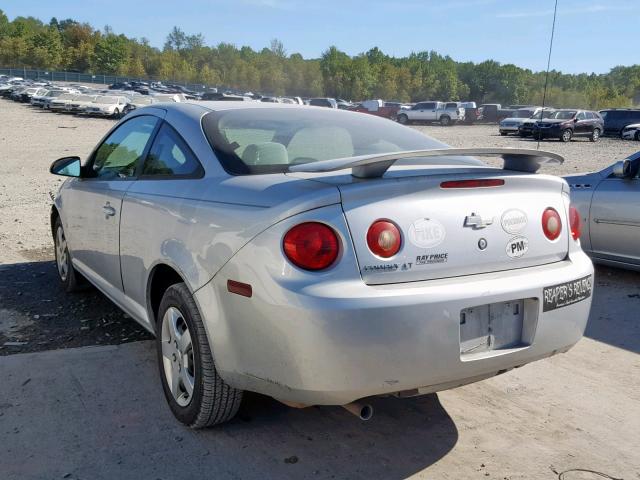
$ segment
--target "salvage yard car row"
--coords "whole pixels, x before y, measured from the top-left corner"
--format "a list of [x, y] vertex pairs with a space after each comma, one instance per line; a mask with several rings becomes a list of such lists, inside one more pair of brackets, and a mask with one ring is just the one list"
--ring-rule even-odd
[[144, 95], [134, 91], [121, 91], [105, 89], [96, 89], [83, 85], [64, 85], [48, 83], [26, 82], [19, 80], [9, 80], [0, 84], [0, 96], [47, 110], [60, 113], [72, 113], [86, 115], [108, 117], [116, 119], [120, 118], [131, 111], [157, 102], [178, 101], [184, 100], [184, 94], [166, 94]]

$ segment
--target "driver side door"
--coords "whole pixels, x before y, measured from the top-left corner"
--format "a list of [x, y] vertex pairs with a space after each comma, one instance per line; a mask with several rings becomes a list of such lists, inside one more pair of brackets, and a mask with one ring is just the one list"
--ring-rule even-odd
[[124, 195], [134, 182], [140, 163], [146, 154], [160, 119], [151, 115], [144, 115], [134, 117], [118, 126], [95, 150], [86, 167], [88, 174], [77, 180], [65, 195], [64, 215], [67, 225], [67, 238], [74, 265], [95, 284], [108, 295], [115, 296], [123, 290], [119, 250], [119, 230], [121, 211]]

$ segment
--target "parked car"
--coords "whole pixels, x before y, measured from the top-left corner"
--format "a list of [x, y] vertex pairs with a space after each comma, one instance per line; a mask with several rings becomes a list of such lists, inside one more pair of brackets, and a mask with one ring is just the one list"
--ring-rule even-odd
[[312, 98], [310, 99], [309, 100], [308, 105], [313, 106], [332, 108], [337, 109], [338, 105], [337, 101], [333, 98]]
[[43, 94], [37, 95], [32, 96], [30, 101], [31, 105], [40, 107], [44, 108], [45, 103], [49, 103], [47, 101], [52, 99], [66, 92], [62, 90], [51, 90], [47, 90]]
[[125, 112], [126, 106], [132, 101], [128, 98], [123, 96], [98, 96], [91, 102], [84, 107], [83, 113], [88, 115], [112, 117], [113, 118], [120, 118]]
[[[549, 152], [512, 149], [453, 149], [410, 128], [374, 116], [333, 109], [258, 103], [213, 102], [174, 104], [136, 109], [112, 128], [82, 165], [78, 156], [54, 161], [50, 172], [70, 176], [57, 193], [50, 215], [57, 269], [64, 289], [72, 292], [85, 278], [155, 336], [162, 389], [173, 413], [182, 422], [196, 428], [224, 422], [236, 415], [244, 390], [269, 395], [291, 405], [343, 405], [367, 419], [372, 409], [358, 400], [379, 395], [415, 396], [470, 383], [569, 349], [582, 337], [590, 311], [593, 266], [579, 246], [575, 212], [567, 202], [568, 185], [560, 177], [534, 174], [542, 163], [560, 163], [562, 158]], [[501, 155], [504, 159], [504, 169], [486, 166], [475, 155]]]
[[160, 101], [155, 98], [151, 96], [139, 95], [138, 96], [130, 97], [127, 102], [123, 110], [123, 116], [134, 110], [140, 108], [159, 102]]
[[32, 96], [43, 95], [47, 92], [47, 89], [43, 87], [33, 87], [31, 88], [27, 88], [21, 92], [19, 97], [19, 101], [25, 103], [30, 103]]
[[623, 160], [616, 162], [603, 170], [587, 174], [573, 175], [565, 177], [571, 188], [571, 202], [581, 214], [581, 220], [584, 225], [580, 238], [583, 250], [596, 262], [618, 267], [640, 270], [640, 205], [640, 151]]
[[476, 122], [480, 117], [479, 110], [475, 102], [460, 102], [460, 106], [465, 110], [465, 116], [464, 123], [468, 124], [472, 124]]
[[590, 141], [597, 142], [602, 134], [604, 127], [603, 121], [597, 112], [573, 109], [558, 110], [549, 118], [538, 121], [534, 124], [532, 135], [534, 139], [541, 140], [545, 138], [556, 138], [563, 142], [570, 142], [572, 138], [581, 136], [588, 137]]
[[522, 123], [518, 128], [518, 133], [520, 137], [525, 137], [532, 136], [537, 121], [542, 119], [551, 118], [555, 115], [556, 110], [552, 108], [547, 107], [543, 108], [545, 109], [538, 112], [529, 119], [525, 119]]
[[76, 96], [69, 102], [65, 106], [65, 110], [70, 113], [79, 113], [84, 112], [84, 110], [94, 102], [98, 95], [81, 94]]
[[535, 118], [538, 113], [542, 111], [542, 107], [534, 107], [532, 108], [529, 107], [525, 108], [519, 109], [514, 112], [513, 116], [505, 118], [499, 122], [499, 131], [500, 135], [508, 135], [509, 133], [518, 134], [519, 132], [519, 127], [528, 119]]
[[635, 124], [628, 125], [622, 129], [621, 138], [624, 139], [640, 141], [640, 122]]
[[457, 106], [451, 109], [446, 109], [445, 103], [436, 101], [417, 102], [410, 110], [403, 110], [398, 114], [397, 119], [398, 123], [405, 124], [415, 122], [438, 122], [444, 126], [449, 126], [454, 124], [458, 121], [464, 121], [464, 109]]
[[49, 108], [50, 110], [59, 112], [63, 112], [67, 110], [67, 105], [80, 95], [73, 93], [65, 93], [48, 102]]
[[357, 105], [353, 106], [350, 110], [357, 112], [370, 114], [394, 120], [396, 120], [400, 107], [395, 105], [391, 106], [387, 106], [383, 100], [379, 99], [375, 100], [366, 100]]
[[603, 133], [606, 135], [620, 136], [625, 127], [632, 124], [640, 123], [640, 109], [606, 109], [599, 112], [604, 121], [604, 128]]

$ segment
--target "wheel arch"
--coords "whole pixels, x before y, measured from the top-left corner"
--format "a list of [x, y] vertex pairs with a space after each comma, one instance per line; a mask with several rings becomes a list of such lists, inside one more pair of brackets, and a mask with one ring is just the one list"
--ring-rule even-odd
[[61, 218], [59, 211], [55, 204], [51, 206], [50, 219], [50, 226], [52, 237], [55, 237], [55, 223], [58, 218]]
[[184, 283], [191, 292], [191, 289], [185, 279], [184, 275], [175, 267], [166, 263], [158, 263], [151, 269], [148, 277], [146, 293], [147, 301], [147, 307], [149, 318], [152, 328], [156, 329], [157, 317], [159, 307], [163, 296], [167, 289], [173, 285], [180, 283]]

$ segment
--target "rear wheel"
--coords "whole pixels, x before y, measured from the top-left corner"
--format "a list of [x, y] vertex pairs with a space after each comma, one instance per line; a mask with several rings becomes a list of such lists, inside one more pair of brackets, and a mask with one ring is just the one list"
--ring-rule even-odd
[[113, 116], [114, 118], [119, 119], [121, 116], [120, 111], [117, 107], [114, 111]]
[[168, 288], [163, 297], [159, 308], [156, 341], [157, 351], [161, 380], [165, 396], [173, 413], [178, 420], [193, 428], [209, 427], [230, 420], [237, 413], [242, 397], [242, 391], [227, 385], [217, 372], [202, 319], [191, 294], [184, 283], [179, 283]]
[[570, 142], [572, 137], [572, 132], [570, 129], [567, 129], [563, 130], [559, 138], [561, 142], [567, 143], [565, 142]]
[[640, 130], [637, 130], [634, 137], [636, 141], [640, 141]]
[[600, 138], [600, 130], [597, 128], [595, 128], [592, 132], [589, 138], [590, 141], [593, 142], [597, 142]]
[[403, 125], [408, 123], [408, 118], [406, 114], [399, 114], [397, 118], [398, 123], [403, 124]]
[[501, 131], [499, 132], [501, 136], [506, 136], [507, 134], [507, 132]]
[[440, 124], [443, 126], [449, 126], [451, 123], [451, 118], [447, 115], [442, 115], [440, 118]]

